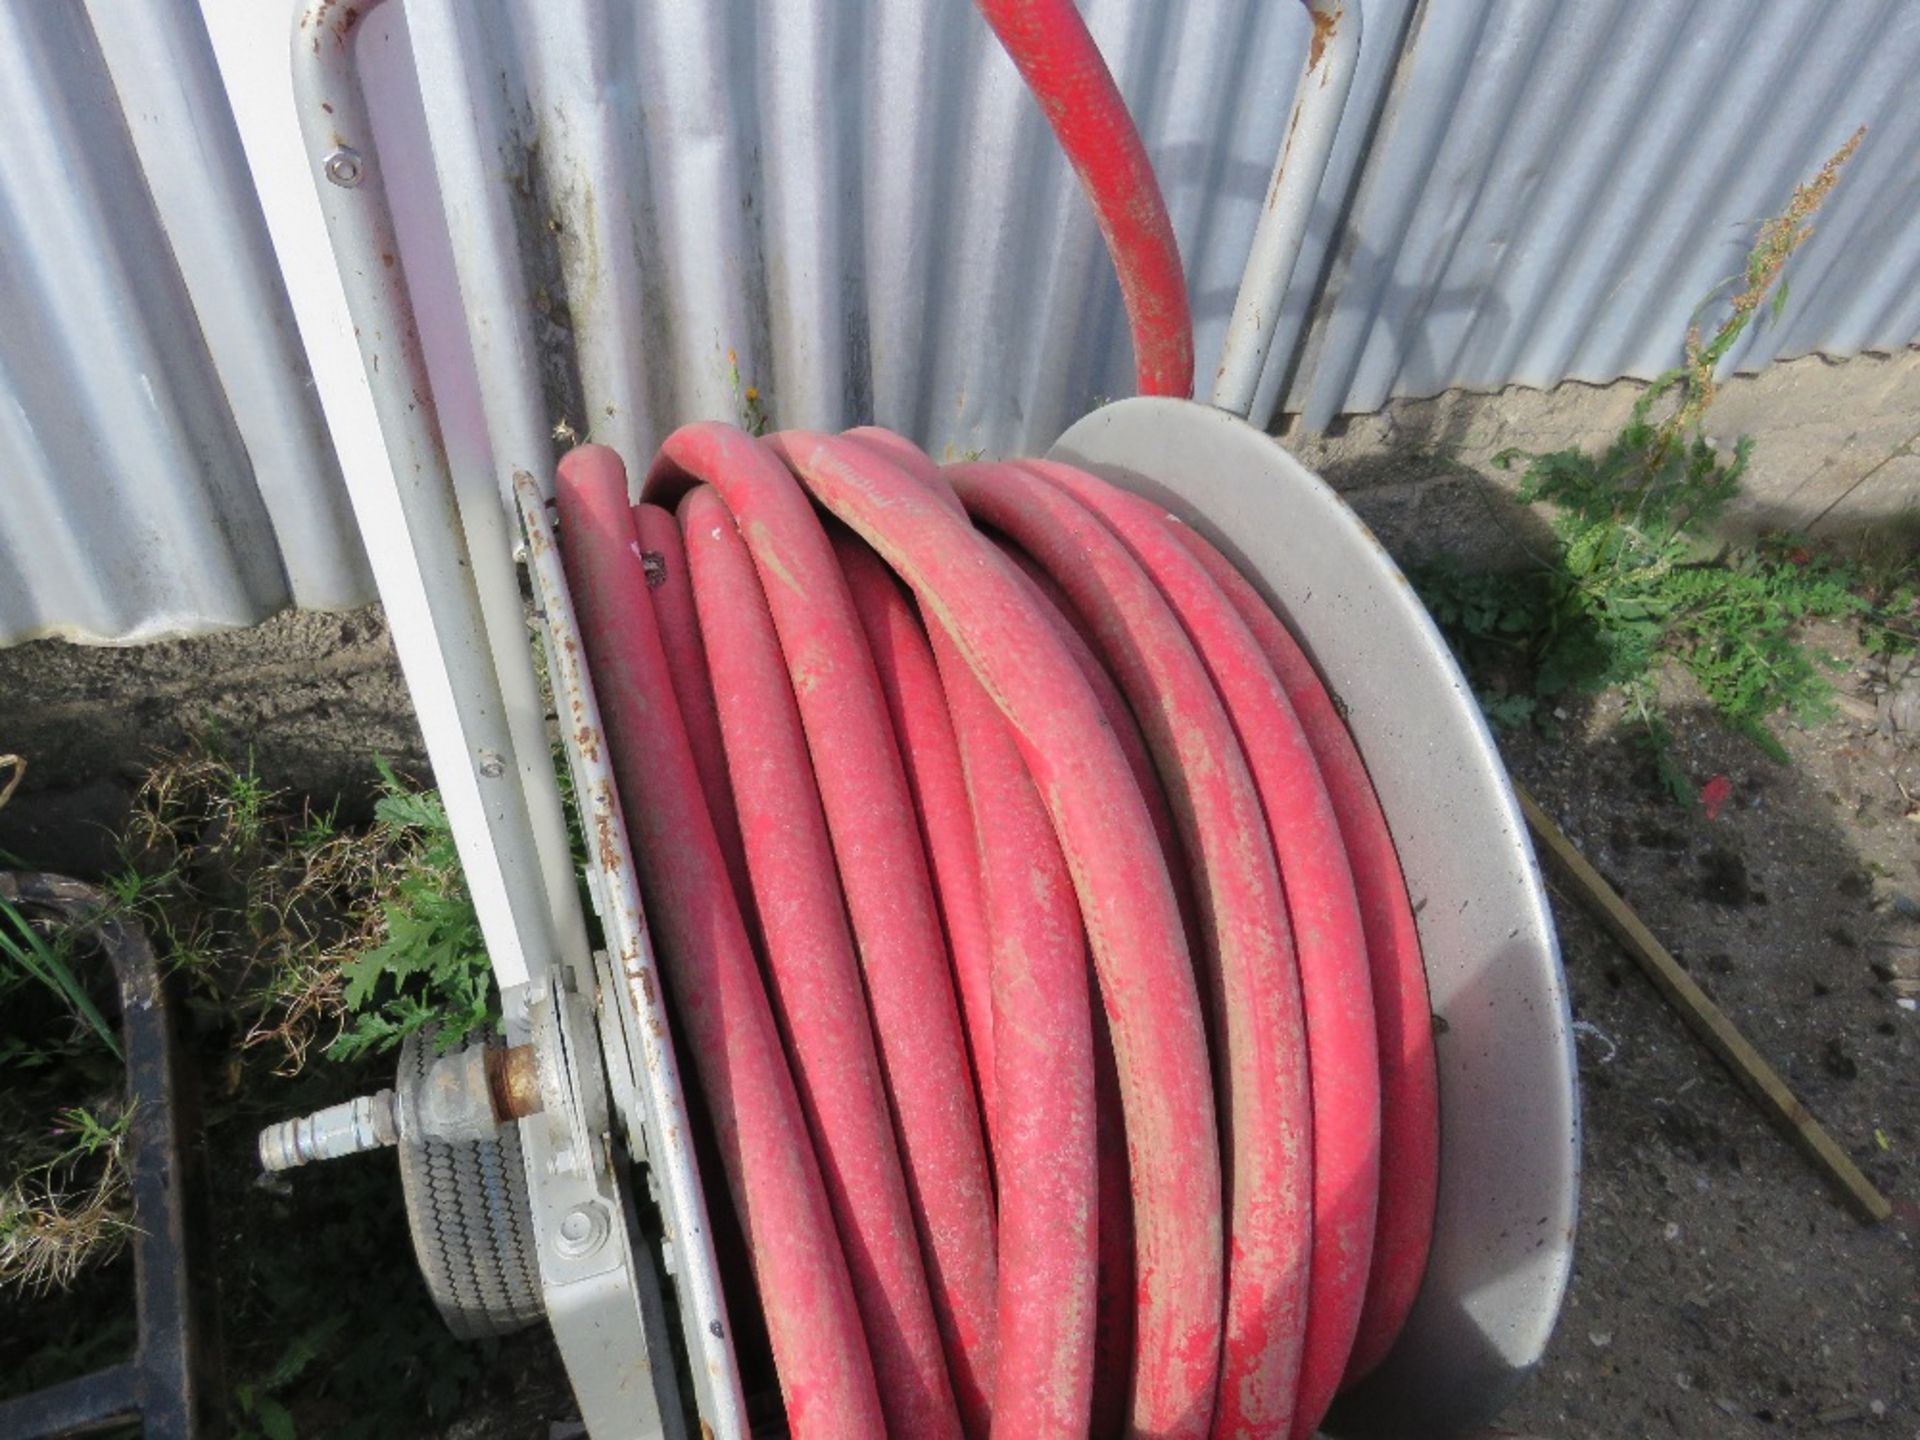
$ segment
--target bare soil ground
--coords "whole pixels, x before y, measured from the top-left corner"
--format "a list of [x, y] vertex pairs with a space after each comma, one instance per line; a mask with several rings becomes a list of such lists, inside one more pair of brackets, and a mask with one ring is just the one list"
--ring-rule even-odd
[[[1667, 795], [1617, 706], [1605, 700], [1569, 711], [1558, 737], [1506, 736], [1510, 766], [1905, 1213], [1906, 1222], [1864, 1229], [1696, 1042], [1629, 961], [1574, 903], [1556, 891], [1555, 904], [1580, 1034], [1587, 1146], [1583, 1214], [1573, 1290], [1547, 1362], [1516, 1399], [1503, 1423], [1512, 1434], [1538, 1437], [1872, 1435], [1920, 1436], [1920, 1269], [1910, 1228], [1920, 1172], [1920, 1014], [1897, 1003], [1920, 959], [1920, 747], [1840, 717], [1809, 728], [1776, 726], [1793, 760], [1782, 767], [1676, 693], [1675, 757], [1697, 785], [1724, 774], [1732, 795], [1714, 820]], [[296, 616], [180, 654], [77, 652], [30, 645], [0, 658], [0, 737], [37, 761], [0, 844], [39, 864], [84, 862], [150, 750], [209, 732], [252, 750], [266, 780], [321, 797], [364, 786], [370, 753], [411, 761], [419, 743], [377, 611], [349, 617]], [[480, 1358], [492, 1376], [450, 1437], [541, 1436], [572, 1412], [551, 1349], [530, 1340]], [[1855, 654], [1838, 628], [1812, 637], [1823, 649]]]
[[[1549, 875], [1580, 1036], [1586, 1147], [1582, 1221], [1573, 1287], [1547, 1362], [1512, 1407], [1506, 1422], [1517, 1434], [1548, 1436], [1769, 1436], [1850, 1431], [1920, 1437], [1920, 1279], [1911, 1203], [1920, 1182], [1920, 1014], [1901, 1002], [1920, 959], [1920, 747], [1841, 717], [1809, 728], [1775, 725], [1793, 761], [1779, 766], [1677, 694], [1675, 757], [1697, 786], [1724, 774], [1732, 793], [1716, 819], [1674, 803], [1614, 703], [1567, 716], [1561, 740], [1515, 735], [1504, 742], [1510, 767], [1904, 1214], [1891, 1225], [1864, 1228], [1692, 1037], [1631, 962]], [[1836, 626], [1809, 638], [1844, 656], [1851, 639]], [[1867, 678], [1857, 668], [1840, 683], [1857, 691]]]

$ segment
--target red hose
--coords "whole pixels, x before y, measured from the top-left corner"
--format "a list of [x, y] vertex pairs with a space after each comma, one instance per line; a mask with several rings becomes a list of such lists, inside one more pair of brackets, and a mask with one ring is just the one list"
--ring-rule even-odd
[[591, 445], [572, 451], [559, 466], [557, 493], [569, 569], [649, 916], [671, 963], [665, 966], [718, 1134], [730, 1186], [746, 1233], [793, 1434], [861, 1440], [882, 1432], [882, 1412], [846, 1265], [796, 1096], [696, 772], [655, 621], [620, 460], [611, 450]]
[[[1360, 756], [1310, 663], [1263, 598], [1218, 552], [1152, 505], [1080, 471], [1044, 462], [939, 467], [898, 436], [781, 434], [762, 442], [710, 423], [676, 432], [649, 473], [648, 500], [678, 502], [680, 526], [650, 504], [626, 512], [624, 475], [606, 451], [581, 450], [561, 467], [562, 533], [655, 935], [737, 1202], [794, 1434], [1309, 1435], [1341, 1382], [1374, 1365], [1396, 1338], [1425, 1269], [1437, 1172], [1437, 1101], [1422, 967], [1403, 880]], [[732, 876], [719, 833], [740, 837]]]
[[[989, 1051], [1000, 1069], [1000, 1113], [988, 1113], [996, 1138], [1000, 1235], [998, 1278], [999, 1368], [992, 1410], [996, 1436], [1085, 1436], [1092, 1421], [1097, 1379], [1108, 1433], [1122, 1420], [1130, 1369], [1131, 1295], [1108, 1296], [1105, 1332], [1099, 1325], [1101, 1263], [1113, 1274], [1131, 1276], [1131, 1257], [1110, 1252], [1131, 1245], [1125, 1167], [1100, 1164], [1088, 959], [1079, 909], [1051, 824], [1004, 720], [948, 633], [935, 622], [923, 634], [879, 558], [850, 536], [839, 550], [857, 594], [878, 584], [892, 623], [885, 627], [904, 653], [937, 661], [936, 694], [942, 688], [964, 774], [963, 804], [982, 843], [976, 857], [992, 939]], [[902, 441], [859, 433], [857, 437], [921, 482], [958, 515], [960, 506], [932, 461]], [[1118, 1093], [1109, 1096], [1117, 1121]]]
[[1383, 1157], [1374, 1254], [1364, 1308], [1345, 1379], [1350, 1382], [1367, 1374], [1384, 1359], [1410, 1312], [1426, 1267], [1437, 1197], [1439, 1162], [1439, 1100], [1431, 1008], [1415, 920], [1391, 835], [1359, 751], [1312, 663], [1254, 586], [1211, 544], [1188, 527], [1163, 516], [1170, 531], [1193, 552], [1251, 629], [1288, 694], [1331, 798], [1353, 875], [1370, 963], [1381, 1072], [1381, 1146]]
[[762, 917], [770, 987], [859, 1302], [889, 1429], [895, 1434], [959, 1435], [959, 1424], [891, 1124], [829, 835], [778, 638], [751, 558], [724, 504], [709, 486], [690, 490], [681, 503], [701, 628], [709, 639], [712, 682], [754, 894]]
[[959, 747], [932, 648], [912, 606], [885, 565], [857, 538], [837, 526], [833, 546], [865, 630], [900, 748], [947, 940], [991, 1160], [996, 1147], [991, 938], [983, 889], [982, 860]]
[[1193, 874], [1206, 942], [1204, 954], [1217, 1083], [1226, 1098], [1224, 1148], [1229, 1158], [1228, 1274], [1216, 1434], [1269, 1434], [1290, 1422], [1305, 1323], [1313, 1198], [1312, 1109], [1299, 984], [1278, 867], [1256, 785], [1226, 711], [1195, 650], [1150, 578], [1097, 518], [1073, 498], [1004, 465], [967, 464], [946, 467], [971, 514], [1019, 543], [1066, 592], [1139, 719], [1172, 804]]
[[780, 452], [818, 500], [863, 536], [914, 589], [924, 609], [950, 636], [1009, 724], [1037, 790], [1046, 804], [1080, 903], [1113, 1035], [1131, 1151], [1138, 1285], [1131, 1427], [1155, 1435], [1203, 1435], [1210, 1418], [1217, 1363], [1222, 1257], [1218, 1155], [1197, 993], [1173, 895], [1143, 805], [1084, 680], [1004, 558], [908, 475], [857, 444], [795, 433], [779, 438]]
[[1144, 736], [1130, 706], [1074, 616], [1070, 602], [1049, 574], [1016, 546], [1002, 544], [1006, 555], [1014, 562], [1037, 607], [1045, 614], [1093, 691], [1105, 719], [1123, 753], [1150, 818], [1157, 844], [1168, 861], [1168, 871], [1190, 951], [1199, 954], [1204, 941], [1185, 848]]
[[993, 839], [980, 853], [993, 940], [993, 1018], [1001, 1113], [998, 1159], [1002, 1265], [997, 1314], [1002, 1347], [993, 1413], [996, 1436], [1084, 1435], [1088, 1424], [1093, 1386], [1098, 1218], [1096, 1122], [1087, 956], [1077, 900], [1051, 824], [1004, 720], [948, 636], [940, 632], [939, 655], [961, 747], [970, 801], [981, 831]]
[[[1313, 1240], [1309, 1306], [1293, 1434], [1311, 1436], [1333, 1398], [1357, 1333], [1371, 1259], [1379, 1189], [1380, 1067], [1368, 961], [1352, 873], [1326, 785], [1292, 706], [1253, 634], [1198, 561], [1164, 523], [1164, 511], [1070, 466], [1036, 460], [1021, 467], [1068, 492], [1107, 523], [1152, 578], [1192, 639], [1232, 720], [1259, 789], [1282, 875], [1297, 951], [1306, 1018], [1313, 1112]], [[1272, 1434], [1278, 1417], [1251, 1409], [1269, 1390], [1260, 1376], [1225, 1374], [1216, 1433]]]
[[1111, 74], [1072, 0], [975, 0], [1029, 86], [1088, 195], [1118, 274], [1130, 324], [1140, 394], [1190, 397], [1193, 392], [1193, 336], [1186, 286], [1177, 244], [1161, 193], [1141, 140]]
[[648, 498], [662, 498], [703, 480], [713, 485], [737, 522], [759, 573], [792, 683], [858, 949], [883, 1074], [954, 1390], [969, 1433], [985, 1431], [993, 1378], [994, 1223], [984, 1146], [945, 946], [896, 743], [866, 640], [826, 534], [800, 487], [770, 451], [730, 426], [686, 426], [667, 439], [647, 481]]
[[719, 720], [680, 527], [673, 515], [656, 505], [635, 505], [633, 516], [655, 615], [675, 695], [710, 818], [750, 936], [758, 931], [739, 823], [731, 797]]

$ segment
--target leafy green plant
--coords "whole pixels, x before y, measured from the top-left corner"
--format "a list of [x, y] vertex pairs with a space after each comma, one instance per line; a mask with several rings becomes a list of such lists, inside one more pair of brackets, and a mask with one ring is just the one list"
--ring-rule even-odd
[[234, 1402], [242, 1422], [241, 1433], [244, 1437], [256, 1432], [265, 1440], [295, 1440], [299, 1431], [293, 1415], [280, 1397], [327, 1354], [330, 1344], [353, 1318], [346, 1312], [336, 1312], [299, 1331], [291, 1338], [275, 1363], [257, 1379], [239, 1382], [234, 1388]]
[[240, 1024], [243, 1049], [274, 1054], [280, 1074], [297, 1074], [317, 1047], [338, 1062], [385, 1052], [413, 1031], [435, 1023], [450, 1048], [497, 1017], [488, 962], [444, 808], [434, 793], [409, 786], [382, 762], [373, 824], [356, 829], [341, 825], [336, 809], [294, 811], [246, 765], [195, 754], [158, 764], [140, 790], [125, 847], [126, 862], [106, 883], [115, 903], [149, 927], [168, 965], [191, 980], [193, 1006], [208, 1022]]
[[1480, 574], [1444, 563], [1415, 572], [1415, 583], [1480, 687], [1484, 707], [1495, 723], [1513, 725], [1541, 719], [1540, 701], [1621, 686], [1661, 772], [1676, 794], [1691, 795], [1682, 776], [1666, 760], [1667, 728], [1659, 710], [1657, 667], [1670, 660], [1687, 671], [1716, 712], [1779, 760], [1786, 755], [1763, 722], [1780, 712], [1811, 720], [1825, 712], [1833, 693], [1822, 660], [1798, 641], [1799, 623], [1811, 617], [1859, 619], [1871, 644], [1897, 644], [1889, 616], [1911, 601], [1911, 589], [1898, 582], [1869, 594], [1856, 567], [1789, 539], [1773, 538], [1744, 549], [1713, 549], [1708, 530], [1738, 492], [1752, 447], [1745, 438], [1725, 452], [1703, 433], [1700, 418], [1715, 393], [1717, 369], [1771, 296], [1775, 313], [1786, 294], [1781, 272], [1865, 131], [1855, 134], [1759, 233], [1722, 322], [1709, 339], [1690, 327], [1681, 364], [1648, 384], [1619, 435], [1598, 454], [1572, 449], [1539, 455], [1509, 450], [1493, 457], [1497, 467], [1523, 466], [1517, 499], [1551, 509], [1552, 548], [1531, 567], [1512, 574]]
[[[117, 870], [103, 884], [116, 911], [145, 926], [190, 1011], [182, 1036], [200, 1077], [206, 1166], [223, 1241], [208, 1257], [222, 1296], [225, 1432], [257, 1440], [435, 1434], [479, 1396], [547, 1363], [537, 1355], [503, 1376], [502, 1356], [454, 1340], [416, 1274], [402, 1198], [390, 1164], [373, 1157], [288, 1184], [261, 1184], [255, 1139], [262, 1125], [392, 1083], [392, 1058], [379, 1054], [416, 1020], [455, 1030], [492, 1015], [487, 965], [439, 800], [384, 767], [370, 823], [290, 802], [229, 748], [229, 759], [205, 752], [158, 760], [136, 798]], [[0, 1398], [122, 1358], [134, 1341], [127, 1298], [124, 1069], [65, 997], [8, 958], [1, 960], [0, 1055]], [[84, 979], [87, 951], [54, 930], [0, 916], [0, 932], [45, 969], [43, 946]]]
[[390, 849], [405, 860], [388, 868], [379, 901], [384, 935], [378, 944], [342, 962], [343, 1004], [351, 1020], [327, 1050], [338, 1059], [395, 1048], [408, 1033], [437, 1024], [436, 1046], [443, 1051], [458, 1047], [474, 1031], [490, 1027], [498, 1018], [490, 968], [476, 913], [462, 875], [450, 823], [437, 793], [411, 791], [382, 763], [384, 792], [376, 804], [376, 818]]

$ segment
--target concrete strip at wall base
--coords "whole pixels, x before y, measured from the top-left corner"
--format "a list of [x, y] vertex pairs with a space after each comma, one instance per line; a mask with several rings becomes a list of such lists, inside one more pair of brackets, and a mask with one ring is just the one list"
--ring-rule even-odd
[[[1284, 443], [1344, 494], [1403, 563], [1453, 556], [1469, 566], [1518, 566], [1545, 538], [1544, 519], [1511, 503], [1521, 466], [1502, 471], [1491, 460], [1508, 447], [1537, 452], [1606, 446], [1627, 421], [1645, 383], [1631, 380], [1600, 386], [1569, 383], [1548, 392], [1514, 388], [1490, 395], [1453, 391], [1432, 399], [1396, 401], [1377, 414], [1344, 418], [1322, 435], [1281, 434]], [[1743, 486], [1721, 529], [1732, 539], [1746, 539], [1765, 531], [1794, 531], [1843, 544], [1920, 525], [1920, 348], [1841, 361], [1810, 357], [1778, 363], [1762, 373], [1728, 380], [1705, 417], [1708, 435], [1729, 449], [1743, 433], [1756, 442]]]

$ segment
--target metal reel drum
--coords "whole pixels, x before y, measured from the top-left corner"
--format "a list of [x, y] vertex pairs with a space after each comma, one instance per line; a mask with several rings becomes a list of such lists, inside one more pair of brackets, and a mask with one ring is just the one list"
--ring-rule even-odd
[[1436, 1022], [1442, 1164], [1433, 1247], [1423, 1287], [1399, 1342], [1378, 1370], [1338, 1404], [1324, 1427], [1335, 1435], [1427, 1437], [1484, 1424], [1544, 1354], [1569, 1279], [1577, 1207], [1580, 1137], [1575, 1051], [1564, 977], [1541, 878], [1508, 778], [1471, 691], [1404, 575], [1345, 502], [1268, 436], [1225, 412], [1184, 400], [1138, 397], [1103, 407], [1072, 426], [1049, 452], [1163, 505], [1219, 547], [1260, 588], [1309, 653], [1344, 712], [1378, 793], [1413, 902]]

